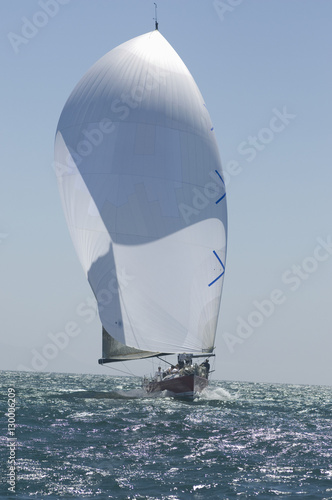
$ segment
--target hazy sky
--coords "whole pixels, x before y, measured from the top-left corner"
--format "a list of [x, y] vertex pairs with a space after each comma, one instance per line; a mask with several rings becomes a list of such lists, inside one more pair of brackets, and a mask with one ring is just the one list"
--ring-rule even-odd
[[[328, 0], [158, 0], [159, 29], [187, 65], [202, 92], [213, 122], [227, 182], [229, 221], [228, 253], [221, 311], [217, 333], [216, 379], [317, 384], [332, 384], [332, 224], [331, 105], [332, 73], [332, 2]], [[72, 245], [62, 210], [52, 164], [55, 132], [60, 113], [72, 89], [94, 62], [120, 43], [154, 29], [154, 4], [149, 0], [0, 0], [1, 47], [1, 121], [0, 248], [1, 282], [1, 369], [112, 374], [111, 370], [96, 364], [101, 352], [101, 325], [95, 313], [95, 302]], [[150, 361], [126, 365], [136, 374], [150, 373]]]

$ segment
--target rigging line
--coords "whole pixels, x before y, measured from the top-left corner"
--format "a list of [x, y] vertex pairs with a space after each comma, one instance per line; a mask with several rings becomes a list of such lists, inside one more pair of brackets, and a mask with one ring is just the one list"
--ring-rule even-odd
[[132, 376], [136, 376], [131, 370], [130, 368], [125, 365], [124, 364], [123, 360], [121, 363], [122, 363], [123, 367], [127, 369], [131, 374]]
[[173, 364], [163, 359], [158, 356], [156, 356], [159, 360], [164, 362], [170, 365], [171, 366], [173, 366]]
[[[106, 364], [106, 367], [113, 370], [123, 373], [126, 373], [124, 374], [131, 376], [136, 376], [134, 377], [138, 376], [132, 373], [126, 372], [125, 371], [114, 368], [113, 367]], [[105, 366], [104, 364], [103, 366]]]

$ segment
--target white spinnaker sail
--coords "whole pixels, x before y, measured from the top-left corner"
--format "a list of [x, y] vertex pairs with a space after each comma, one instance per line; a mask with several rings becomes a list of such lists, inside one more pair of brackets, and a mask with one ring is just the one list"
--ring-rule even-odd
[[[81, 263], [98, 302], [99, 314], [104, 330], [119, 343], [143, 351], [160, 352], [209, 352], [213, 349], [220, 304], [226, 254], [227, 215], [225, 191], [219, 154], [210, 118], [198, 88], [183, 62], [159, 31], [155, 30], [120, 45], [101, 58], [83, 77], [70, 96], [61, 114], [56, 135], [55, 164], [61, 198], [71, 236]], [[103, 357], [112, 357], [105, 342]]]

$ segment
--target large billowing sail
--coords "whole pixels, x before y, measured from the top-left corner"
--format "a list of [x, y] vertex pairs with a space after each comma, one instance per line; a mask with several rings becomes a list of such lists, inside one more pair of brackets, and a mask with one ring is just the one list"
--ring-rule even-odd
[[55, 150], [55, 164], [62, 203], [73, 242], [97, 301], [99, 314], [103, 328], [103, 360], [133, 359], [164, 353], [191, 352], [211, 352], [214, 344], [225, 267], [227, 220], [225, 191], [219, 154], [210, 117], [198, 88], [183, 62], [159, 31], [155, 30], [126, 42], [107, 53], [85, 74], [70, 96], [61, 114], [56, 135]]

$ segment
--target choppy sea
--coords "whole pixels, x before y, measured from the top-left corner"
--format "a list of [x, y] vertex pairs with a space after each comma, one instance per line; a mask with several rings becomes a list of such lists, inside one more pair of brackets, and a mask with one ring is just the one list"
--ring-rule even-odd
[[264, 499], [277, 498], [332, 499], [332, 432], [331, 427], [332, 387], [304, 386], [212, 381], [208, 389], [194, 402], [175, 400], [166, 396], [148, 397], [141, 391], [139, 378], [90, 375], [1, 372], [1, 418], [3, 431], [1, 438], [1, 475], [0, 498], [37, 499], [214, 499], [253, 498]]

